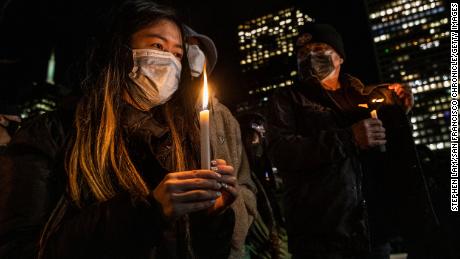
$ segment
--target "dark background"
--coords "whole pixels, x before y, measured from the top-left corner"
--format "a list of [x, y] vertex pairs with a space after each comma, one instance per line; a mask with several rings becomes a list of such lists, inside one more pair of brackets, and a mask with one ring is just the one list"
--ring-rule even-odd
[[[56, 65], [55, 80], [57, 84], [78, 88], [78, 81], [72, 76], [77, 68], [77, 64], [82, 62], [89, 37], [93, 35], [100, 27], [100, 19], [110, 7], [121, 0], [78, 1], [74, 0], [44, 0], [40, 1], [28, 0], [10, 0], [1, 2], [0, 39], [0, 100], [7, 100], [11, 103], [20, 103], [36, 93], [37, 89], [46, 78], [47, 63], [52, 49], [56, 52]], [[367, 83], [377, 82], [379, 78], [365, 6], [362, 0], [346, 1], [327, 0], [315, 1], [248, 0], [222, 1], [163, 1], [158, 1], [170, 5], [177, 9], [183, 20], [198, 32], [208, 35], [215, 41], [219, 54], [219, 60], [211, 80], [218, 93], [219, 99], [231, 108], [247, 97], [244, 80], [239, 67], [240, 56], [238, 45], [237, 26], [247, 20], [293, 6], [301, 8], [304, 12], [319, 22], [330, 23], [343, 35], [347, 56], [344, 69]]]
[[[42, 91], [47, 91], [44, 87], [48, 62], [52, 49], [55, 53], [56, 67], [54, 80], [56, 85], [47, 87], [58, 91], [66, 88], [78, 88], [79, 80], [74, 77], [80, 64], [84, 61], [85, 51], [91, 37], [101, 28], [101, 19], [110, 7], [122, 0], [0, 0], [0, 102], [11, 104], [22, 104], [25, 100], [40, 96]], [[347, 72], [359, 78], [366, 84], [389, 80], [380, 78], [364, 0], [319, 0], [315, 1], [273, 0], [195, 1], [167, 1], [163, 0], [158, 2], [166, 3], [176, 8], [185, 22], [200, 33], [206, 34], [214, 40], [219, 53], [218, 64], [210, 80], [217, 90], [219, 99], [231, 109], [238, 103], [247, 99], [247, 84], [241, 72], [237, 26], [248, 20], [289, 7], [295, 6], [319, 22], [332, 24], [342, 34], [347, 55], [343, 68]], [[452, 216], [448, 210], [448, 175], [443, 175], [441, 191], [433, 198], [444, 201], [438, 205], [446, 218]], [[425, 165], [427, 172], [448, 172], [448, 155], [442, 163]], [[451, 219], [445, 227], [453, 235], [458, 236], [450, 224]]]

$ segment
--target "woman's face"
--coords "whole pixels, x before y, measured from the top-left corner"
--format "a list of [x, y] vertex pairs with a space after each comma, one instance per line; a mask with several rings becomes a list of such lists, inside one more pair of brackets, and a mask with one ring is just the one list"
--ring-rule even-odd
[[182, 36], [179, 27], [175, 23], [171, 21], [166, 19], [162, 19], [136, 32], [132, 36], [130, 46], [133, 49], [154, 49], [169, 52], [175, 56], [180, 62], [183, 55]]

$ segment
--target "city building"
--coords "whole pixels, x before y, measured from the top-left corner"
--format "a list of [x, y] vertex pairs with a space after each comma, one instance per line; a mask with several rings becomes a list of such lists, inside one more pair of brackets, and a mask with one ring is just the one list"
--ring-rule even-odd
[[412, 112], [413, 134], [416, 144], [425, 144], [432, 150], [444, 150], [450, 147], [449, 127], [450, 123], [450, 93], [449, 46], [449, 31], [448, 10], [444, 1], [438, 0], [366, 0], [371, 28], [380, 69], [381, 79], [385, 82], [401, 82], [410, 85], [415, 96], [415, 106]]
[[275, 89], [281, 87], [287, 87], [293, 85], [294, 80], [297, 76], [294, 48], [299, 28], [308, 22], [314, 21], [312, 18], [297, 8], [291, 7], [272, 13], [261, 16], [245, 22], [238, 26], [239, 47], [241, 55], [240, 64], [247, 83], [247, 101], [239, 104], [236, 111], [239, 113], [250, 110], [252, 111], [262, 107], [268, 100], [270, 92]]

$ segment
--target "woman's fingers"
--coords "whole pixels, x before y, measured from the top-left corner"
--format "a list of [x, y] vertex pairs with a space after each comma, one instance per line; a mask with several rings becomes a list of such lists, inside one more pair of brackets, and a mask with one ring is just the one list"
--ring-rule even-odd
[[154, 190], [154, 197], [162, 204], [165, 215], [171, 215], [175, 217], [191, 212], [203, 210], [217, 206], [216, 211], [225, 208], [231, 204], [238, 195], [238, 182], [236, 177], [234, 167], [227, 165], [226, 160], [218, 159], [212, 162], [213, 170], [198, 170], [170, 173], [166, 175], [161, 184]]
[[230, 176], [223, 176], [221, 180], [222, 185], [223, 184], [226, 184], [232, 186], [236, 186], [237, 184], [237, 178], [234, 176], [228, 175]]
[[171, 192], [179, 193], [181, 192], [185, 192], [193, 190], [211, 190], [218, 191], [224, 187], [224, 185], [236, 187], [237, 185], [237, 178], [232, 175], [223, 175], [219, 180], [203, 179], [198, 178], [194, 179], [177, 180], [177, 179], [173, 180], [169, 180], [165, 182], [166, 189]]
[[212, 161], [212, 164], [214, 164], [214, 166], [225, 165], [227, 165], [227, 162], [225, 160], [221, 159], [214, 159], [216, 160]]
[[223, 176], [226, 175], [232, 175], [236, 174], [234, 172], [234, 168], [232, 166], [226, 165], [218, 165], [217, 167], [218, 171], [217, 172]]
[[222, 178], [219, 178], [219, 181], [211, 179], [196, 178], [192, 179], [182, 179], [184, 180], [174, 179], [165, 182], [167, 189], [173, 192], [184, 192], [186, 191], [200, 189], [218, 190], [223, 186], [218, 182], [222, 180]]
[[212, 171], [206, 170], [186, 171], [188, 172], [171, 173], [166, 176], [164, 184], [167, 190], [171, 192], [184, 192], [192, 190], [202, 189], [207, 190], [220, 190], [222, 187], [222, 183], [233, 186], [237, 186], [237, 179], [234, 175], [234, 171], [233, 167], [229, 166], [219, 166], [218, 173]]
[[224, 189], [227, 193], [228, 191], [234, 198], [238, 197], [238, 191], [236, 187], [232, 186], [228, 186]]
[[195, 190], [186, 192], [178, 193], [172, 193], [171, 196], [172, 199], [179, 202], [196, 202], [214, 200], [221, 196], [223, 194], [222, 193], [218, 191], [200, 190]]
[[219, 180], [224, 184], [224, 187], [231, 187], [233, 192], [232, 194], [238, 195], [237, 194], [237, 190], [234, 188], [238, 185], [237, 179], [235, 175], [235, 171], [233, 167], [229, 165], [227, 165], [226, 161], [222, 159], [216, 159], [214, 164], [217, 169], [217, 172], [222, 175], [222, 179]]
[[191, 171], [187, 171], [171, 173], [170, 173], [166, 176], [173, 179], [180, 179], [178, 180], [187, 179], [200, 178], [209, 179], [213, 179], [217, 180], [221, 178], [221, 175], [211, 170], [195, 170]]

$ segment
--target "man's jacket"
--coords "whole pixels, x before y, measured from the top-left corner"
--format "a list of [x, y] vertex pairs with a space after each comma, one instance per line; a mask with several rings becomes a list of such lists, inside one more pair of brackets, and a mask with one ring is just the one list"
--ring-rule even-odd
[[[384, 241], [387, 237], [402, 233], [408, 236], [415, 235], [417, 229], [427, 222], [433, 222], [431, 207], [415, 151], [410, 126], [404, 112], [391, 91], [380, 87], [366, 87], [357, 79], [348, 75], [344, 75], [340, 78], [342, 87], [354, 92], [359, 98], [355, 102], [356, 108], [344, 110], [324, 91], [318, 81], [313, 80], [288, 89], [283, 89], [273, 95], [268, 117], [268, 133], [271, 156], [275, 165], [283, 177], [286, 185], [285, 206], [290, 252], [299, 255], [326, 253], [358, 254], [369, 250], [372, 242]], [[360, 151], [355, 143], [351, 127], [356, 122], [370, 117], [369, 113], [372, 108], [377, 108], [387, 132], [387, 152], [379, 154], [377, 150]], [[384, 99], [377, 107], [372, 107], [371, 99]], [[385, 214], [369, 217], [368, 213], [381, 212], [384, 207]], [[368, 182], [377, 184], [378, 188], [369, 188]], [[362, 100], [366, 100], [368, 108], [366, 108]], [[379, 231], [389, 226], [388, 231]]]

